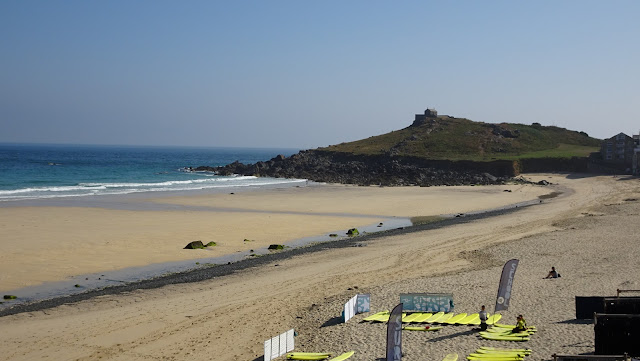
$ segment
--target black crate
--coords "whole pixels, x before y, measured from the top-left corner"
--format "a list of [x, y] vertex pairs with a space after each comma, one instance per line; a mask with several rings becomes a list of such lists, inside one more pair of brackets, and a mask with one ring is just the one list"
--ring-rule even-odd
[[603, 303], [604, 301], [604, 311], [601, 313], [612, 314], [640, 314], [640, 297], [605, 297]]
[[618, 355], [626, 353], [632, 356], [640, 356], [640, 326], [640, 315], [626, 314], [601, 314], [597, 313], [595, 316], [595, 323], [594, 327], [595, 335], [595, 354], [602, 355]]
[[588, 296], [575, 296], [576, 319], [593, 319], [595, 313], [604, 313], [604, 297]]

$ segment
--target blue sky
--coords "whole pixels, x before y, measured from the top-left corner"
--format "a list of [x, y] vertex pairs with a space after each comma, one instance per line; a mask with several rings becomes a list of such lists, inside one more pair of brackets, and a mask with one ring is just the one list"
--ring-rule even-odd
[[438, 112], [485, 122], [543, 123], [582, 131], [602, 139], [621, 132], [637, 135], [640, 129], [640, 1], [328, 1], [71, 1], [1, 0], [0, 13], [0, 142], [315, 148], [355, 140], [403, 128], [427, 107], [435, 107]]

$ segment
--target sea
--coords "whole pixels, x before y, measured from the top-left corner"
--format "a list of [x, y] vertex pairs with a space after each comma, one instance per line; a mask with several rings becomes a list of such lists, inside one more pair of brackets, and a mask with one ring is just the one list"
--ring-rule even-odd
[[279, 184], [284, 185], [298, 183], [303, 180], [267, 178], [248, 176], [219, 176], [209, 172], [191, 172], [188, 167], [207, 166], [222, 166], [237, 161], [245, 164], [268, 160], [280, 154], [287, 156], [297, 153], [298, 149], [280, 149], [205, 147], [128, 146], [32, 144], [12, 144], [0, 143], [0, 202], [76, 197], [93, 197], [139, 193], [176, 192], [199, 190], [222, 190], [243, 187], [262, 187]]

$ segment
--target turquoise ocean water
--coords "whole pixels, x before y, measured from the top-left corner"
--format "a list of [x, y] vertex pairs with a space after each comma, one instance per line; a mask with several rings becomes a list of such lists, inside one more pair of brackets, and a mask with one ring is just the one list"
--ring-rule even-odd
[[237, 161], [244, 163], [252, 163], [269, 160], [279, 154], [287, 156], [296, 153], [298, 149], [207, 148], [185, 147], [158, 147], [16, 144], [0, 144], [0, 201], [28, 200], [67, 197], [79, 197], [152, 192], [182, 191], [212, 189], [223, 189], [241, 187], [257, 187], [298, 182], [300, 180], [248, 177], [244, 176], [230, 177], [217, 176], [210, 173], [188, 172], [185, 167], [210, 166], [221, 166]]

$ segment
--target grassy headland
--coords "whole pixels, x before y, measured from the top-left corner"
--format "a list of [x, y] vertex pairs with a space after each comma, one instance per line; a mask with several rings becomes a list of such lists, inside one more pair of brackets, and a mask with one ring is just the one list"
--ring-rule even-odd
[[586, 157], [591, 153], [599, 150], [600, 140], [590, 137], [584, 132], [574, 131], [554, 126], [543, 126], [537, 123], [529, 125], [510, 123], [492, 124], [472, 121], [468, 119], [445, 116], [439, 116], [422, 121], [400, 130], [356, 141], [329, 146], [317, 150], [324, 151], [365, 155], [378, 155], [390, 153], [394, 155], [417, 157], [436, 160], [466, 160], [477, 161], [510, 160], [537, 158], [559, 158]]

